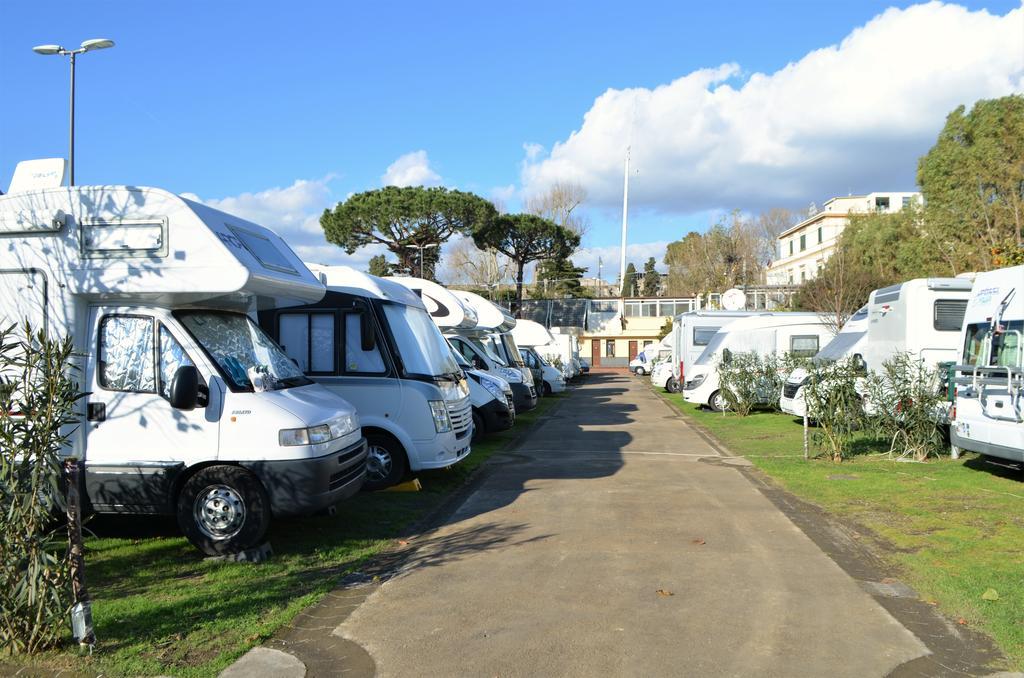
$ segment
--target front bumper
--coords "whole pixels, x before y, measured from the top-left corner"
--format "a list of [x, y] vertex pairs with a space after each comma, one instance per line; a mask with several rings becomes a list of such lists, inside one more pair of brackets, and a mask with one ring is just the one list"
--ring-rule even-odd
[[357, 443], [318, 458], [274, 461], [240, 462], [240, 466], [246, 468], [259, 478], [266, 490], [270, 499], [272, 513], [276, 517], [311, 514], [333, 505], [356, 494], [362, 486], [366, 473], [367, 444], [365, 438], [361, 438]]
[[534, 387], [521, 382], [510, 384], [513, 394], [513, 400], [517, 414], [533, 409], [537, 404], [537, 394]]
[[484, 433], [493, 433], [509, 429], [514, 425], [514, 414], [507, 404], [495, 399], [484, 405], [476, 409], [484, 422]]

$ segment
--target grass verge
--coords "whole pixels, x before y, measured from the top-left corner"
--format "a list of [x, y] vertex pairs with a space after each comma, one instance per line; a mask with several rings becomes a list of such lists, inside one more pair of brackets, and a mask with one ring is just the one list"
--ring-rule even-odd
[[[974, 454], [957, 460], [944, 458], [923, 463], [897, 462], [877, 453], [887, 450], [886, 444], [867, 439], [856, 440], [857, 455], [839, 465], [824, 459], [803, 460], [803, 427], [792, 416], [758, 411], [746, 417], [704, 411], [683, 400], [681, 395], [659, 393], [691, 421], [709, 431], [734, 453], [743, 455], [790, 492], [864, 528], [879, 539], [879, 554], [900, 571], [902, 578], [926, 600], [936, 603], [946, 615], [987, 632], [1001, 648], [1017, 670], [1024, 670], [1024, 486], [1019, 472], [988, 464]], [[981, 598], [990, 589], [998, 594], [996, 601]]]
[[86, 539], [87, 584], [94, 601], [93, 612], [98, 644], [92, 656], [80, 654], [76, 647], [32, 657], [0, 660], [25, 664], [0, 663], [0, 674], [25, 668], [29, 674], [67, 671], [73, 675], [138, 676], [147, 675], [212, 676], [291, 621], [302, 609], [316, 602], [342, 578], [407, 534], [465, 483], [474, 470], [517, 437], [566, 394], [542, 398], [536, 409], [519, 416], [515, 428], [483, 439], [465, 460], [448, 470], [421, 473], [422, 492], [362, 493], [338, 506], [337, 515], [275, 521], [268, 536], [276, 555], [262, 565], [206, 561], [178, 532], [173, 519], [98, 517], [86, 526], [97, 535]]

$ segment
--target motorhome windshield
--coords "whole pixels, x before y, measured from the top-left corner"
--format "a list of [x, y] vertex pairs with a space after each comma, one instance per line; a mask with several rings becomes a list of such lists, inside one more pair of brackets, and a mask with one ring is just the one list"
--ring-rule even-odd
[[233, 390], [254, 391], [252, 379], [255, 373], [265, 374], [264, 390], [276, 390], [314, 383], [304, 375], [299, 367], [247, 316], [243, 314], [219, 311], [197, 311], [176, 311], [175, 315], [204, 351], [217, 365], [221, 373]]
[[513, 366], [524, 367], [525, 363], [522, 359], [519, 349], [511, 333], [506, 333], [498, 336], [499, 340], [504, 347], [504, 350], [508, 358], [507, 362]]
[[425, 310], [421, 308], [399, 304], [389, 303], [383, 306], [384, 312], [397, 346], [407, 376], [446, 377], [460, 378], [461, 372], [450, 347]]
[[494, 335], [488, 335], [483, 337], [479, 340], [478, 344], [491, 359], [495, 361], [501, 366], [508, 366], [503, 346], [496, 339]]
[[863, 332], [841, 332], [826, 345], [813, 359], [815, 363], [825, 363], [837, 361], [847, 356], [856, 344], [867, 334]]
[[727, 335], [726, 332], [719, 331], [713, 336], [696, 361], [696, 365], [705, 365], [710, 364], [713, 358], [723, 344]]

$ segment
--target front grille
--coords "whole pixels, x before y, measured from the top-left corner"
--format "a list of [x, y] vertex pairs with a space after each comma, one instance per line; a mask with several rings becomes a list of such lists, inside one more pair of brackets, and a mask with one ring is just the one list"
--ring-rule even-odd
[[349, 468], [331, 475], [329, 479], [329, 490], [333, 491], [350, 483], [365, 472], [365, 463], [361, 463]]
[[785, 383], [783, 391], [783, 396], [788, 399], [792, 399], [795, 398], [801, 385], [797, 384]]
[[510, 412], [514, 411], [514, 403], [513, 399], [511, 395], [506, 395], [505, 399], [506, 401], [507, 407]]
[[472, 423], [472, 414], [471, 403], [467, 397], [457, 401], [449, 401], [446, 403], [451, 424], [457, 438], [463, 438], [468, 432]]

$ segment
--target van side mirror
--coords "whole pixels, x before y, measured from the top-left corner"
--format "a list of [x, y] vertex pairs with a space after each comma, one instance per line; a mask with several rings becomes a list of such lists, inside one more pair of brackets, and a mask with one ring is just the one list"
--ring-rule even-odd
[[373, 320], [369, 312], [364, 312], [360, 314], [360, 336], [361, 350], [365, 352], [373, 350], [376, 345], [376, 334]]
[[722, 362], [726, 364], [730, 363], [732, 358], [732, 353], [730, 349], [727, 348], [722, 351]]
[[861, 353], [855, 353], [853, 357], [854, 366], [858, 372], [867, 373], [867, 366], [866, 362], [863, 357]]
[[171, 382], [169, 393], [170, 405], [175, 409], [189, 411], [195, 409], [199, 400], [200, 390], [200, 376], [197, 368], [193, 365], [183, 365], [178, 368]]
[[472, 358], [472, 363], [475, 369], [487, 371], [488, 369], [486, 362], [478, 355], [474, 354]]

